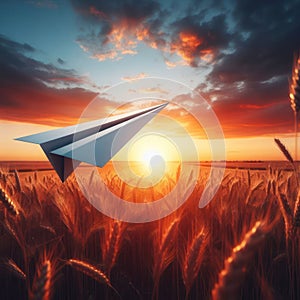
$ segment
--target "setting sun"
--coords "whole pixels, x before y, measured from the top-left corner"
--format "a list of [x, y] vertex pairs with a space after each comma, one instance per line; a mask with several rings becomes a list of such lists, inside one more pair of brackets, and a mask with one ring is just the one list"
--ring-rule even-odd
[[175, 145], [167, 138], [157, 134], [151, 133], [142, 136], [133, 141], [128, 150], [128, 156], [130, 161], [137, 161], [142, 162], [147, 165], [149, 165], [152, 158], [156, 156], [160, 156], [164, 161], [181, 161], [180, 155]]
[[143, 154], [143, 162], [147, 164], [150, 164], [152, 159], [156, 156], [162, 156], [160, 152], [155, 151], [151, 150], [148, 151]]

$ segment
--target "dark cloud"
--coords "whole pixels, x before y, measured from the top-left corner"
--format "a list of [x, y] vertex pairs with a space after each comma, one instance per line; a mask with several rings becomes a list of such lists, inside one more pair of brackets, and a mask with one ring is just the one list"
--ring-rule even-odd
[[35, 52], [35, 49], [31, 46], [26, 43], [19, 43], [8, 39], [4, 36], [0, 34], [0, 44], [7, 49], [10, 49], [11, 51], [24, 52]]
[[78, 82], [81, 78], [72, 70], [66, 70], [34, 60], [26, 56], [25, 52], [34, 50], [31, 46], [15, 42], [1, 36], [0, 41], [0, 86], [1, 96], [0, 113], [2, 119], [37, 123], [57, 126], [64, 124], [74, 123], [81, 113], [83, 108], [94, 98], [96, 94], [78, 86], [71, 88], [59, 88], [51, 87], [51, 85], [68, 81]]
[[269, 134], [274, 134], [292, 132], [293, 128], [293, 121], [291, 109], [289, 105], [288, 94], [288, 81], [286, 76], [282, 76], [271, 80], [260, 82], [253, 81], [237, 82], [232, 82], [220, 85], [215, 88], [208, 88], [206, 83], [198, 86], [197, 91], [206, 99], [210, 102], [212, 107], [216, 113], [223, 127], [227, 137], [249, 136]]
[[[285, 77], [277, 81], [261, 83], [260, 86], [254, 85], [254, 89], [250, 84], [246, 87], [240, 87], [232, 85], [227, 85], [220, 89], [211, 91], [207, 90], [207, 86], [203, 83], [197, 90], [211, 106], [218, 118], [223, 129], [226, 138], [255, 136], [260, 135], [270, 135], [275, 136], [278, 134], [293, 133], [293, 115], [287, 97], [287, 81]], [[200, 113], [207, 108], [198, 105], [203, 102], [196, 97], [190, 98], [184, 94], [183, 101], [189, 100], [194, 102], [196, 106], [192, 107], [192, 111], [196, 114], [198, 109]], [[216, 98], [221, 99], [216, 101], [211, 101]]]
[[174, 22], [170, 25], [171, 31], [171, 51], [174, 51], [185, 59], [192, 67], [197, 67], [202, 59], [212, 61], [214, 57], [218, 56], [220, 50], [227, 48], [232, 38], [231, 34], [228, 31], [228, 27], [226, 21], [226, 15], [222, 14], [212, 17], [209, 21], [200, 22], [200, 16], [203, 12], [198, 15], [186, 16], [183, 18]]
[[62, 69], [50, 64], [45, 64], [26, 56], [26, 53], [36, 51], [30, 45], [17, 43], [2, 36], [0, 38], [0, 66], [1, 64], [0, 77], [1, 81], [10, 84], [16, 80], [25, 85], [37, 82], [42, 82], [46, 84], [61, 83], [65, 83], [67, 85], [71, 82], [78, 82], [76, 83], [84, 82], [84, 78], [78, 76], [74, 70], [70, 69]]
[[139, 41], [143, 41], [152, 47], [160, 49], [165, 55], [176, 53], [193, 67], [198, 67], [202, 61], [214, 62], [213, 71], [207, 80], [225, 82], [248, 80], [266, 80], [286, 73], [290, 65], [291, 53], [300, 46], [298, 35], [300, 28], [298, 20], [300, 9], [299, 1], [241, 1], [228, 1], [226, 7], [217, 1], [186, 1], [182, 3], [174, 2], [138, 1], [126, 0], [121, 2], [117, 0], [105, 1], [87, 0], [89, 1], [72, 0], [73, 5], [77, 12], [94, 27], [82, 26], [87, 29], [79, 36], [78, 41], [84, 50], [101, 60], [110, 59], [119, 59], [123, 55], [136, 53], [136, 46]]
[[243, 34], [244, 38], [236, 39], [232, 53], [224, 56], [214, 67], [209, 79], [213, 81], [227, 83], [241, 81], [260, 81], [267, 80], [273, 77], [287, 75], [290, 70], [294, 50], [300, 49], [300, 41], [297, 37], [300, 31], [299, 15], [300, 11], [300, 4], [298, 0], [294, 2], [290, 1], [288, 6], [285, 1], [272, 1], [272, 3], [265, 1], [253, 4], [253, 1], [238, 1], [234, 9], [233, 14], [235, 24], [235, 35]]
[[63, 59], [59, 58], [58, 57], [57, 61], [60, 65], [64, 65], [65, 63], [65, 61]]
[[78, 41], [81, 47], [95, 58], [100, 60], [113, 59], [119, 59], [128, 54], [136, 54], [136, 47], [138, 42], [143, 42], [152, 48], [156, 48], [162, 51], [166, 57], [177, 54], [177, 58], [190, 65], [196, 67], [200, 64], [201, 60], [207, 61], [218, 55], [220, 51], [228, 46], [230, 39], [230, 34], [227, 30], [226, 16], [222, 14], [215, 15], [211, 14], [209, 18], [204, 18], [205, 11], [210, 13], [211, 8], [204, 7], [202, 3], [197, 5], [192, 1], [183, 4], [185, 9], [181, 10], [170, 4], [152, 1], [110, 1], [106, 2], [98, 1], [79, 1], [74, 0], [72, 2], [76, 10], [88, 23], [93, 25], [92, 29], [87, 25], [88, 29], [79, 36]]
[[130, 0], [125, 0], [121, 1], [117, 0], [104, 1], [90, 0], [85, 1], [77, 0], [71, 0], [72, 3], [75, 9], [88, 18], [92, 18], [95, 19], [99, 18], [105, 20], [117, 21], [124, 18], [138, 21], [143, 20], [148, 17], [151, 16], [159, 9], [160, 5], [155, 1], [142, 0], [138, 1]]
[[[92, 54], [93, 57], [101, 61], [108, 59], [119, 59], [125, 55], [136, 54], [137, 41], [145, 41], [154, 47], [163, 46], [165, 42], [163, 34], [157, 31], [160, 27], [165, 16], [165, 12], [157, 2], [153, 1], [138, 1], [126, 0], [121, 2], [116, 0], [108, 1], [97, 1], [93, 0], [87, 1], [72, 0], [72, 4], [75, 9], [89, 25], [83, 28], [82, 32], [77, 40], [82, 49]], [[91, 30], [89, 24], [93, 25]]]
[[300, 31], [299, 15], [300, 11], [300, 1], [259, 1], [235, 1], [232, 7], [232, 30], [231, 51], [225, 52], [215, 60], [211, 73], [208, 75], [206, 84], [200, 84], [197, 89], [212, 100], [218, 100], [211, 104], [227, 128], [229, 136], [238, 135], [239, 129], [243, 129], [244, 135], [251, 135], [269, 133], [283, 133], [292, 131], [292, 120], [288, 97], [288, 79], [290, 75], [294, 52], [300, 48], [300, 41], [297, 37]]
[[300, 48], [300, 41], [297, 37], [300, 31], [299, 13], [300, 13], [300, 1], [272, 1], [272, 3], [267, 1], [255, 2], [257, 1], [237, 1], [232, 14], [235, 23], [235, 36], [240, 35], [244, 38], [236, 39], [232, 53], [225, 55], [214, 67], [209, 79], [213, 81], [220, 82], [254, 81], [258, 82], [278, 76], [287, 75], [290, 71], [293, 56], [293, 52]]

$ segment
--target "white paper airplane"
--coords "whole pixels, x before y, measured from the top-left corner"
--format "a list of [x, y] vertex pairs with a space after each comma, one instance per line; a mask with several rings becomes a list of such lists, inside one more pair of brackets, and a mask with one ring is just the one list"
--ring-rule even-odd
[[104, 119], [100, 119], [71, 126], [18, 138], [16, 140], [32, 143], [39, 144], [61, 180], [65, 181], [67, 178], [80, 163], [83, 162], [97, 166], [102, 167], [123, 147], [151, 120], [169, 103], [159, 105], [148, 108], [135, 111], [130, 113], [122, 114]]

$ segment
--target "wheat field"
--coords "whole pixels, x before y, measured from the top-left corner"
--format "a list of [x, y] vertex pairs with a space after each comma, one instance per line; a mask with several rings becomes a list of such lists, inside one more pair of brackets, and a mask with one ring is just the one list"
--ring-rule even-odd
[[[214, 299], [300, 299], [300, 245], [300, 202], [297, 170], [286, 170], [282, 168], [269, 167], [265, 170], [235, 169], [226, 170], [222, 183], [213, 200], [205, 208], [199, 209], [198, 202], [207, 180], [207, 170], [203, 167], [197, 180], [196, 187], [186, 202], [176, 211], [163, 219], [143, 224], [131, 224], [111, 219], [99, 212], [86, 200], [73, 175], [63, 184], [52, 171], [27, 173], [11, 172], [2, 168], [0, 173], [1, 197], [0, 210], [0, 299]], [[106, 182], [115, 192], [131, 198], [148, 197], [139, 191], [127, 190], [114, 175], [106, 173]], [[167, 191], [173, 187], [166, 180], [163, 187]], [[153, 198], [159, 197], [153, 188], [151, 194]], [[94, 179], [90, 177], [90, 185]]]

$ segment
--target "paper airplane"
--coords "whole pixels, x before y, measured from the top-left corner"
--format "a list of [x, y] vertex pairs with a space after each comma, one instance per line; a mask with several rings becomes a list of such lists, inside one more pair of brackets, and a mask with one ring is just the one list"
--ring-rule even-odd
[[71, 126], [18, 138], [16, 140], [32, 143], [39, 144], [61, 180], [65, 181], [67, 178], [80, 163], [83, 162], [97, 166], [102, 167], [134, 137], [138, 131], [139, 131], [165, 107], [169, 103], [165, 103], [156, 106], [110, 117], [104, 119], [100, 119]]

